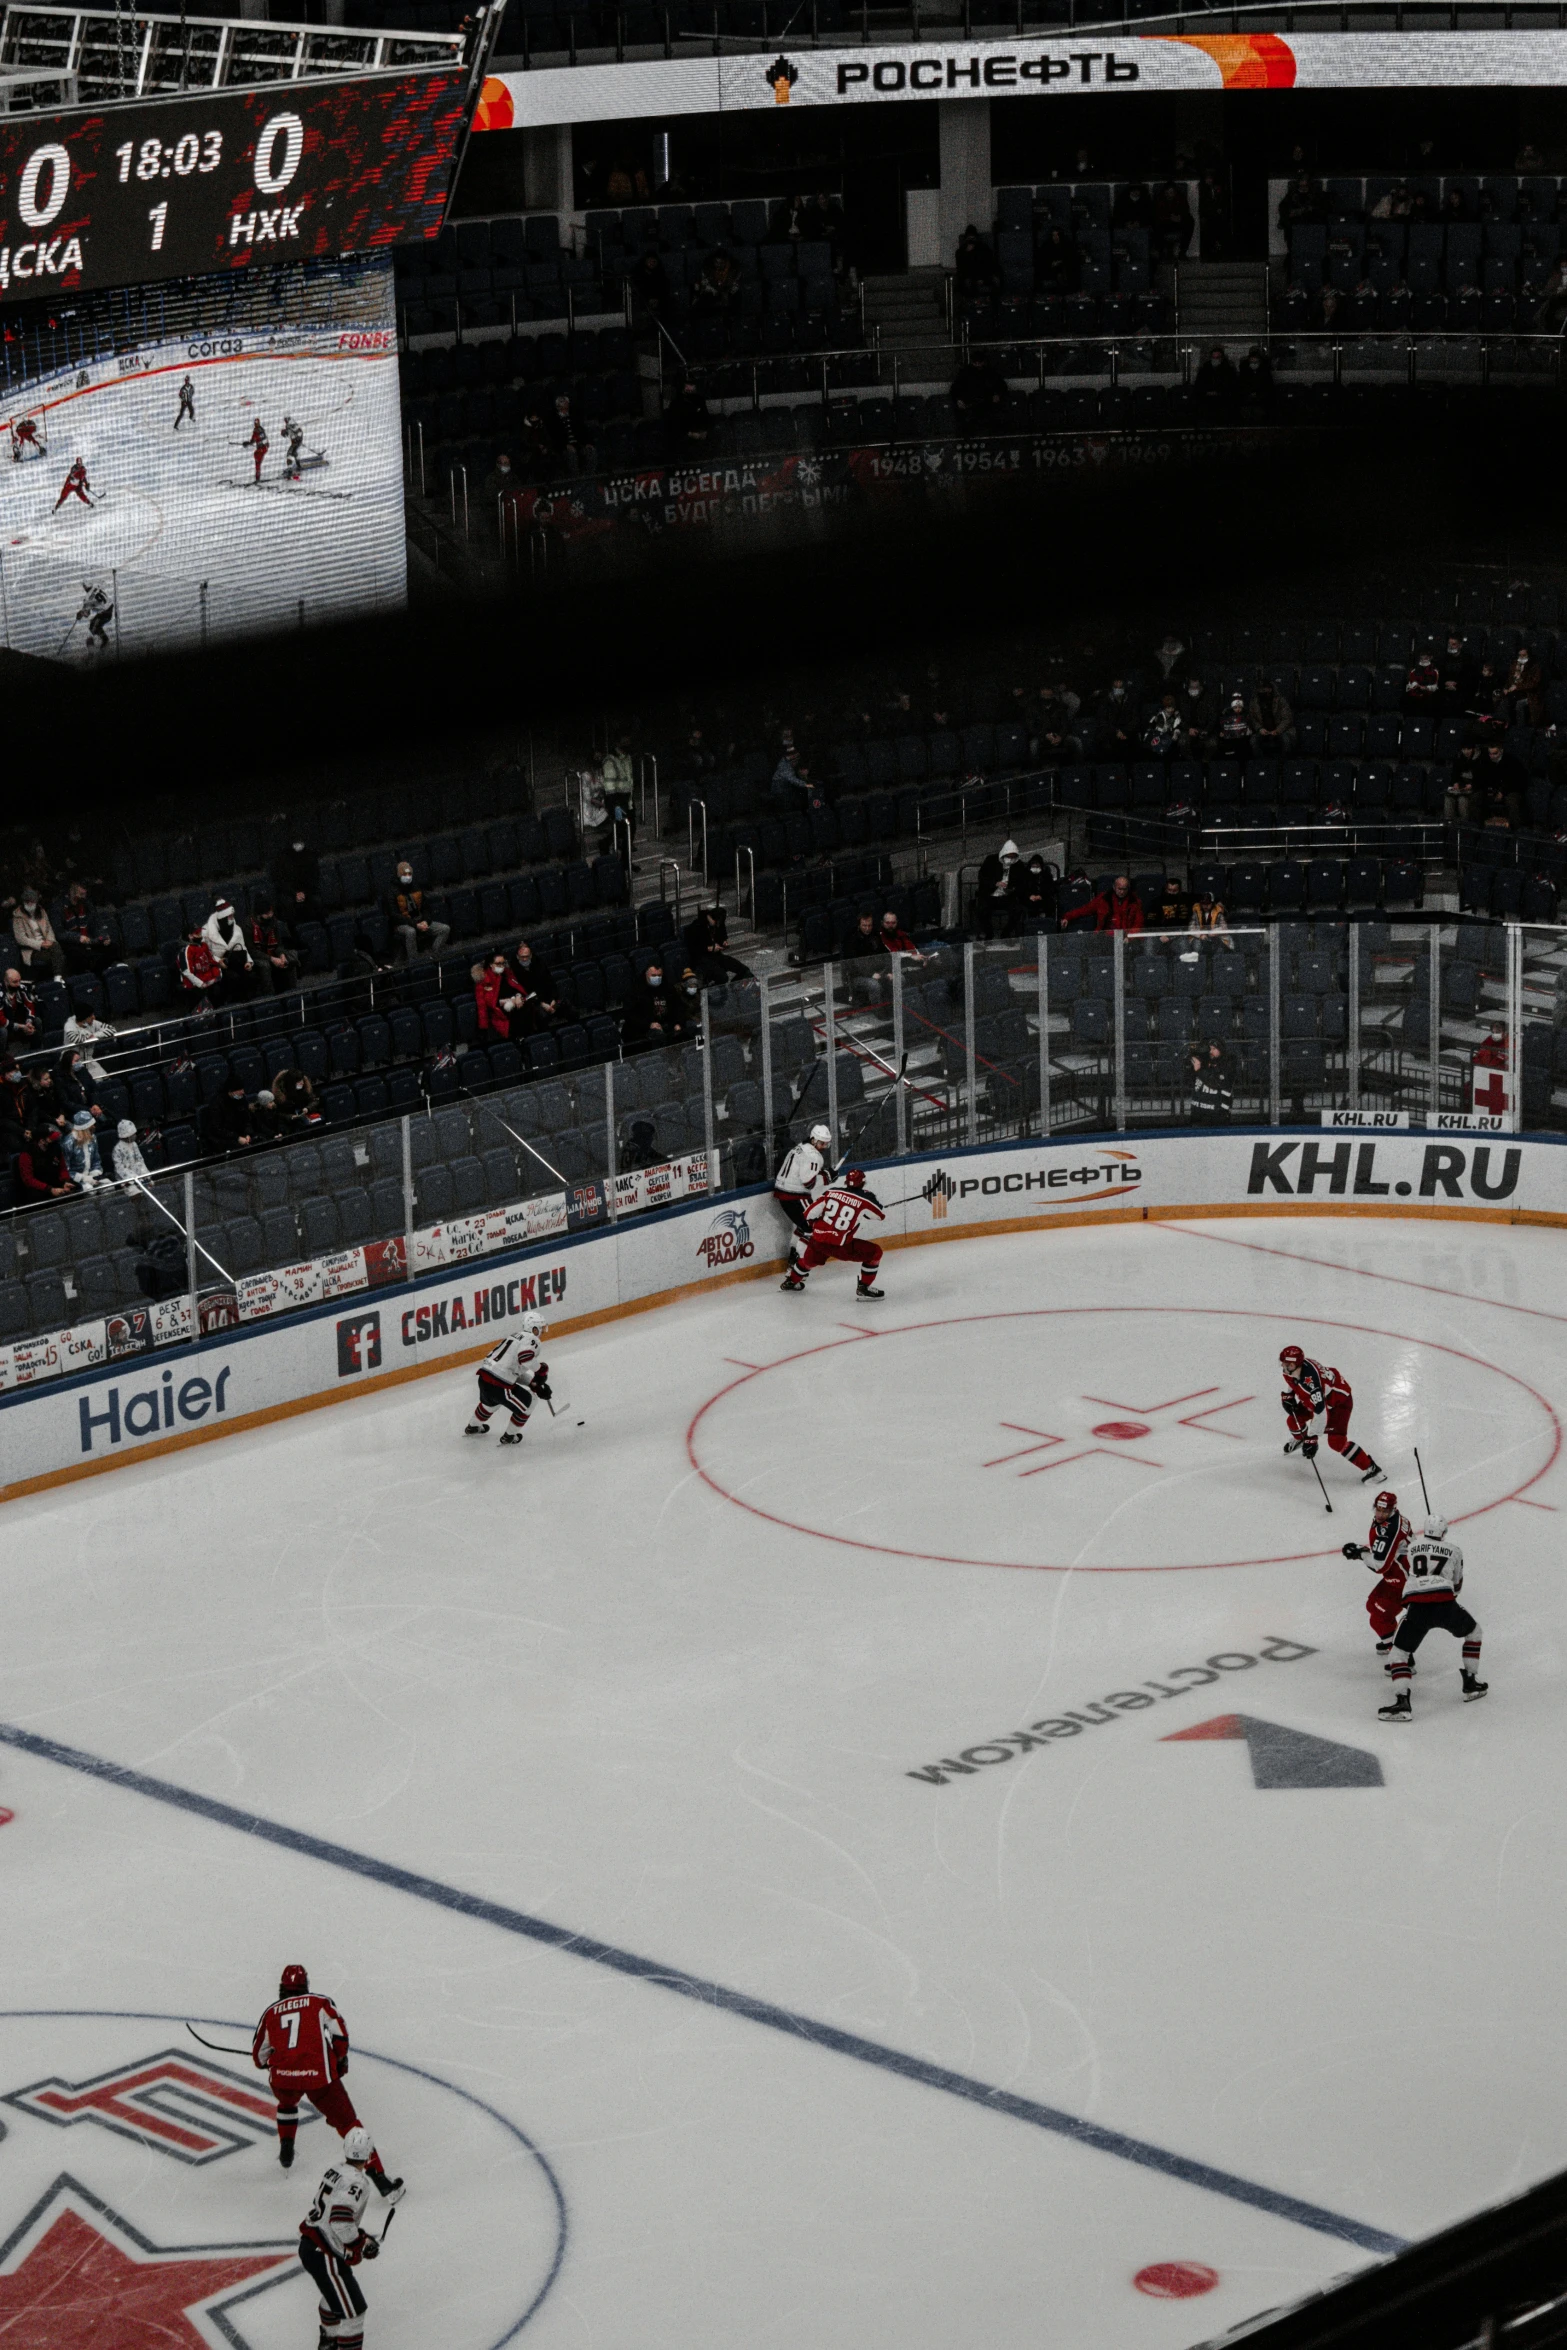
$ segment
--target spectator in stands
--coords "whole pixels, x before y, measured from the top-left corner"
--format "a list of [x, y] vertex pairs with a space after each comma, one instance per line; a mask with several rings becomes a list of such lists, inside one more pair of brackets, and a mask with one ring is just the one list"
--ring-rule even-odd
[[271, 896], [267, 895], [251, 917], [249, 930], [252, 964], [259, 992], [270, 995], [279, 987], [290, 988], [297, 982], [299, 957], [290, 944], [287, 928], [277, 915]]
[[972, 355], [957, 371], [951, 386], [951, 399], [958, 422], [963, 429], [984, 431], [993, 428], [1004, 420], [1008, 390], [1005, 378], [996, 364], [986, 356]]
[[559, 988], [550, 968], [525, 939], [520, 939], [510, 959], [510, 971], [524, 998], [521, 1014], [524, 1031], [531, 1034], [555, 1021], [562, 1011]]
[[1251, 732], [1244, 695], [1237, 691], [1231, 694], [1219, 720], [1216, 746], [1220, 757], [1235, 758], [1244, 757], [1250, 750]]
[[1301, 171], [1294, 178], [1281, 199], [1277, 211], [1278, 224], [1286, 233], [1295, 226], [1326, 222], [1326, 204], [1321, 190], [1306, 171]]
[[221, 1153], [249, 1147], [254, 1139], [251, 1107], [244, 1085], [238, 1078], [231, 1078], [225, 1089], [204, 1105], [200, 1118], [203, 1142], [210, 1151]]
[[1502, 688], [1504, 704], [1509, 705], [1515, 722], [1543, 729], [1545, 722], [1545, 682], [1542, 664], [1529, 646], [1520, 645]]
[[1546, 168], [1544, 157], [1531, 141], [1526, 140], [1514, 157], [1513, 172], [1519, 176], [1536, 177], [1544, 175]]
[[32, 1043], [39, 1036], [40, 1024], [36, 990], [13, 965], [5, 970], [3, 993], [0, 1004], [3, 1011], [8, 1043], [13, 1049]]
[[709, 253], [693, 287], [693, 308], [700, 314], [725, 316], [733, 309], [739, 297], [741, 284], [739, 267], [733, 255], [722, 246]]
[[312, 1082], [304, 1072], [292, 1067], [285, 1067], [276, 1071], [272, 1084], [275, 1108], [285, 1131], [309, 1128], [321, 1123], [323, 1113]]
[[716, 899], [711, 907], [700, 907], [682, 934], [687, 963], [703, 986], [717, 985], [730, 978], [749, 980], [752, 976], [748, 967], [728, 953], [727, 916], [721, 902]]
[[603, 760], [601, 773], [606, 815], [611, 824], [622, 823], [633, 833], [635, 825], [635, 763], [632, 735], [622, 734]]
[[1095, 713], [1089, 744], [1090, 755], [1096, 760], [1107, 763], [1122, 762], [1135, 755], [1137, 728], [1133, 704], [1126, 678], [1118, 675], [1112, 677]]
[[1408, 672], [1403, 699], [1403, 707], [1407, 716], [1435, 715], [1442, 691], [1441, 672], [1435, 659], [1429, 652], [1422, 652]]
[[115, 1180], [125, 1184], [147, 1179], [149, 1172], [140, 1143], [136, 1123], [128, 1118], [122, 1118], [117, 1125], [117, 1136], [112, 1155], [112, 1171]]
[[698, 385], [688, 377], [683, 380], [665, 412], [664, 421], [666, 452], [673, 460], [705, 449], [711, 437], [713, 421], [704, 395]]
[[70, 1128], [63, 1140], [62, 1155], [66, 1171], [73, 1185], [80, 1191], [89, 1191], [102, 1177], [102, 1166], [92, 1113], [84, 1107], [73, 1115]]
[[76, 881], [69, 885], [63, 902], [58, 937], [72, 972], [101, 971], [115, 956], [114, 938], [106, 922], [93, 907], [84, 882]]
[[1196, 227], [1186, 186], [1178, 179], [1165, 179], [1153, 200], [1152, 225], [1153, 236], [1162, 259], [1178, 261], [1184, 258], [1191, 244]]
[[1484, 786], [1487, 823], [1497, 814], [1504, 814], [1512, 825], [1521, 824], [1529, 774], [1520, 758], [1511, 750], [1503, 739], [1493, 738], [1485, 747], [1479, 768], [1479, 776]]
[[295, 932], [302, 923], [315, 923], [321, 921], [319, 859], [303, 838], [297, 838], [276, 858], [272, 875], [286, 922]]
[[1567, 332], [1567, 255], [1558, 262], [1555, 274], [1548, 281], [1531, 323], [1539, 331], [1549, 333]]
[[1450, 823], [1469, 823], [1484, 806], [1485, 780], [1481, 770], [1483, 756], [1479, 744], [1471, 740], [1463, 743], [1452, 769], [1451, 779], [1444, 795], [1444, 819]]
[[59, 1125], [51, 1121], [39, 1131], [27, 1134], [15, 1161], [15, 1180], [24, 1204], [36, 1204], [44, 1200], [69, 1196], [73, 1189], [64, 1160]]
[[27, 1138], [27, 1119], [30, 1107], [29, 1092], [21, 1071], [13, 1065], [0, 1069], [0, 1165], [8, 1165], [22, 1148]]
[[1274, 382], [1271, 360], [1261, 347], [1255, 344], [1250, 347], [1238, 372], [1238, 396], [1241, 410], [1252, 418], [1264, 416], [1271, 411], [1274, 393]]
[[1216, 696], [1199, 675], [1193, 671], [1182, 682], [1177, 698], [1180, 712], [1183, 742], [1181, 755], [1188, 759], [1202, 760], [1212, 755], [1217, 735], [1218, 710]]
[[1018, 864], [1020, 854], [1015, 840], [1008, 838], [999, 851], [988, 853], [980, 865], [976, 884], [975, 921], [983, 936], [991, 939], [999, 928], [1004, 935], [1015, 935], [1018, 926], [1019, 904], [1011, 886], [1011, 878]]
[[1144, 909], [1126, 874], [1116, 876], [1108, 891], [1101, 891], [1094, 901], [1095, 930], [1131, 934], [1141, 933], [1144, 927]]
[[61, 1105], [56, 1083], [56, 1070], [50, 1066], [34, 1067], [28, 1082], [28, 1098], [24, 1112], [24, 1123], [29, 1134], [41, 1135], [52, 1123], [63, 1133], [68, 1117]]
[[809, 766], [792, 743], [786, 743], [771, 777], [770, 794], [774, 800], [785, 802], [797, 808], [808, 806], [816, 795], [810, 777]]
[[869, 912], [862, 912], [845, 932], [840, 943], [840, 957], [844, 960], [863, 959], [869, 957], [880, 958], [882, 951], [881, 938], [875, 915]]
[[933, 958], [923, 953], [901, 923], [895, 910], [889, 909], [882, 914], [879, 935], [882, 951], [890, 958], [903, 957], [917, 966]]
[[1188, 924], [1190, 908], [1184, 889], [1178, 879], [1169, 876], [1164, 883], [1159, 904], [1154, 914], [1153, 926], [1156, 931], [1166, 932], [1184, 930]]
[[1254, 691], [1247, 710], [1251, 747], [1255, 755], [1262, 757], [1286, 757], [1293, 753], [1297, 739], [1291, 706], [1281, 690], [1270, 682], [1262, 682]]
[[981, 298], [993, 290], [997, 282], [997, 267], [993, 250], [971, 222], [966, 228], [956, 248], [954, 272], [955, 289], [959, 298]]
[[1123, 185], [1117, 194], [1112, 211], [1112, 228], [1119, 229], [1133, 227], [1151, 232], [1154, 219], [1154, 200], [1146, 181], [1134, 180]]
[[429, 909], [423, 888], [416, 883], [411, 861], [404, 859], [398, 863], [394, 883], [387, 900], [387, 911], [392, 933], [400, 944], [405, 962], [411, 963], [419, 953], [441, 954], [450, 936], [450, 924], [435, 919]]
[[664, 1040], [679, 1032], [678, 1016], [665, 982], [663, 970], [657, 958], [648, 957], [639, 972], [635, 972], [626, 990], [622, 1015], [623, 1038], [628, 1044], [653, 1038]]
[[1167, 687], [1148, 719], [1144, 730], [1143, 747], [1150, 757], [1167, 759], [1181, 755], [1184, 747], [1180, 713], [1176, 693]]
[[512, 975], [504, 951], [496, 951], [486, 963], [473, 965], [478, 1028], [505, 1040], [509, 1039], [516, 1016], [525, 1008], [526, 992]]
[[223, 970], [206, 939], [202, 924], [195, 924], [188, 929], [185, 945], [181, 952], [179, 973], [181, 987], [210, 1018], [213, 1005], [222, 996]]
[[805, 198], [797, 191], [785, 197], [780, 203], [769, 224], [767, 242], [783, 244], [799, 242], [807, 233], [808, 214]]
[[1233, 232], [1233, 217], [1229, 191], [1224, 178], [1217, 168], [1205, 168], [1199, 181], [1198, 206], [1202, 256], [1204, 260], [1227, 258], [1231, 252]]
[[1081, 746], [1067, 738], [1062, 731], [1062, 719], [1059, 713], [1051, 713], [1046, 717], [1037, 741], [1036, 755], [1041, 765], [1049, 767], [1058, 766], [1077, 756]]
[[72, 1008], [64, 1023], [63, 1042], [67, 1050], [76, 1050], [82, 1055], [86, 1068], [94, 1080], [102, 1080], [106, 1073], [97, 1057], [98, 1049], [114, 1042], [117, 1034], [115, 1028], [90, 1011], [82, 1012]]
[[224, 979], [226, 996], [242, 996], [249, 993], [253, 967], [244, 927], [227, 897], [219, 897], [203, 929], [202, 935], [218, 962]]
[[22, 966], [29, 975], [44, 973], [57, 977], [64, 976], [65, 959], [47, 910], [36, 888], [27, 886], [12, 913], [12, 933]]
[[1232, 1088], [1221, 1045], [1214, 1039], [1207, 1048], [1194, 1050], [1190, 1057], [1189, 1115], [1194, 1125], [1223, 1125], [1231, 1122], [1233, 1103]]
[[1455, 628], [1449, 630], [1445, 647], [1438, 664], [1441, 680], [1441, 694], [1444, 710], [1460, 711], [1466, 708], [1478, 666], [1466, 650], [1460, 632]]
[[1071, 689], [1047, 680], [1039, 687], [1035, 723], [1042, 734], [1053, 717], [1059, 718], [1062, 739], [1073, 756], [1080, 754], [1081, 743], [1076, 733], [1075, 722], [1081, 706], [1079, 697]]
[[67, 1044], [55, 1064], [53, 1078], [53, 1100], [63, 1121], [72, 1122], [84, 1109], [93, 1117], [102, 1117], [101, 1106], [91, 1098], [94, 1087], [93, 1070], [81, 1048]]
[[1370, 211], [1369, 218], [1373, 221], [1407, 220], [1411, 212], [1413, 199], [1407, 185], [1400, 180], [1383, 193]]
[[1067, 233], [1058, 225], [1052, 228], [1037, 250], [1035, 267], [1036, 285], [1039, 293], [1064, 297], [1078, 289], [1079, 263], [1076, 249]]
[[650, 246], [641, 253], [628, 274], [626, 282], [630, 290], [634, 317], [656, 320], [668, 303], [670, 292], [669, 282], [657, 249]]
[[252, 1108], [252, 1122], [254, 1138], [258, 1146], [268, 1144], [281, 1138], [284, 1131], [284, 1123], [277, 1106], [275, 1094], [271, 1088], [263, 1088], [257, 1093]]
[[1223, 345], [1215, 344], [1198, 369], [1193, 382], [1193, 392], [1198, 412], [1208, 421], [1224, 421], [1234, 415], [1238, 403], [1239, 387], [1236, 371]]
[[1195, 894], [1188, 929], [1189, 933], [1210, 933], [1221, 937], [1223, 943], [1229, 951], [1234, 951], [1234, 940], [1227, 935], [1229, 929], [1223, 904], [1211, 887], [1204, 887]]
[[507, 496], [519, 486], [518, 475], [514, 469], [509, 452], [501, 452], [484, 478], [481, 493], [487, 501], [487, 511], [494, 513], [497, 509], [497, 502]]
[[[1041, 853], [1037, 851], [1014, 869], [1011, 886], [1017, 900], [1021, 927], [1025, 935], [1053, 926], [1056, 914], [1058, 878], [1055, 867], [1047, 862]], [[889, 915], [883, 917], [883, 931], [895, 919]]]
[[592, 465], [594, 453], [591, 443], [578, 428], [578, 412], [573, 395], [566, 391], [558, 391], [545, 418], [545, 434], [555, 462], [563, 471], [573, 474]]

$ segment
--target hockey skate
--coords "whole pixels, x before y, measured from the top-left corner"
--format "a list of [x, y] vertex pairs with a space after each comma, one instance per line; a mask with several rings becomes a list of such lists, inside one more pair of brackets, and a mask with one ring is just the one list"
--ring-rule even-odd
[[280, 2165], [285, 2171], [292, 2167], [295, 2154], [295, 2145], [293, 2139], [287, 2139], [279, 2141], [279, 2153], [278, 2157]]
[[878, 1287], [862, 1281], [857, 1283], [855, 1294], [858, 1299], [881, 1299], [884, 1295], [884, 1291]]
[[1391, 1703], [1378, 1708], [1379, 1718], [1389, 1721], [1412, 1721], [1412, 1704], [1410, 1694], [1406, 1688], [1400, 1691]]
[[791, 1265], [789, 1273], [779, 1286], [782, 1291], [788, 1293], [804, 1292], [808, 1282], [796, 1265]]
[[464, 1436], [484, 1436], [488, 1431], [487, 1423], [474, 1420], [466, 1424], [463, 1431]]
[[1462, 1676], [1462, 1692], [1465, 1703], [1470, 1702], [1482, 1697], [1486, 1694], [1489, 1686], [1487, 1682], [1481, 1681], [1472, 1673], [1464, 1672]]
[[509, 1429], [502, 1432], [499, 1442], [503, 1446], [519, 1445], [523, 1440], [524, 1431]]
[[401, 2178], [388, 2178], [382, 2171], [372, 2170], [368, 2175], [383, 2198], [390, 2205], [395, 2205], [403, 2199], [406, 2193], [405, 2181]]
[[1384, 1470], [1373, 1460], [1368, 1468], [1362, 1473], [1360, 1481], [1363, 1484], [1380, 1479], [1384, 1476]]

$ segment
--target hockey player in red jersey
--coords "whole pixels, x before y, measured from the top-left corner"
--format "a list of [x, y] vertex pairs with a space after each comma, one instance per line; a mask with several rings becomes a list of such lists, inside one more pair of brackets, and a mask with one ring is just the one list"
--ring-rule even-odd
[[1348, 1430], [1353, 1398], [1349, 1385], [1336, 1369], [1306, 1357], [1298, 1346], [1288, 1344], [1279, 1355], [1286, 1387], [1281, 1399], [1290, 1433], [1285, 1452], [1301, 1451], [1308, 1460], [1315, 1457], [1319, 1440], [1311, 1433], [1314, 1417], [1324, 1413], [1327, 1444], [1360, 1472], [1363, 1484], [1385, 1473], [1371, 1456], [1349, 1438]]
[[254, 480], [256, 485], [260, 485], [262, 464], [271, 447], [259, 414], [253, 421], [252, 432], [246, 444], [252, 449], [254, 458]]
[[72, 494], [85, 506], [91, 506], [93, 501], [89, 494], [90, 486], [85, 462], [79, 456], [70, 467], [57, 501], [56, 513]]
[[851, 1168], [810, 1203], [805, 1212], [804, 1244], [781, 1287], [786, 1293], [803, 1291], [810, 1272], [828, 1261], [855, 1262], [860, 1268], [855, 1295], [872, 1300], [885, 1294], [873, 1281], [884, 1252], [878, 1243], [858, 1238], [859, 1225], [868, 1217], [883, 1221], [885, 1211], [868, 1188], [863, 1170]]
[[[277, 1999], [263, 2013], [253, 2037], [253, 2061], [267, 2076], [278, 2107], [279, 2160], [285, 2170], [293, 2165], [300, 2099], [305, 2096], [344, 2138], [362, 2126], [342, 2081], [348, 2068], [349, 2038], [346, 2023], [330, 1998], [310, 1991], [307, 1970], [293, 1963], [282, 1970]], [[365, 2169], [383, 2197], [398, 2201], [404, 2191], [402, 2179], [388, 2179], [377, 2151], [370, 2142]]]
[[473, 1419], [463, 1429], [466, 1436], [483, 1436], [493, 1415], [505, 1408], [512, 1424], [500, 1434], [502, 1446], [520, 1443], [526, 1431], [535, 1397], [549, 1404], [552, 1394], [541, 1349], [545, 1326], [537, 1312], [524, 1312], [515, 1330], [504, 1336], [477, 1367], [479, 1398]]
[[1344, 1543], [1343, 1555], [1366, 1562], [1379, 1577], [1366, 1599], [1366, 1606], [1380, 1659], [1388, 1660], [1404, 1603], [1405, 1558], [1413, 1530], [1409, 1520], [1398, 1510], [1396, 1494], [1386, 1489], [1376, 1495], [1367, 1544]]
[[23, 414], [12, 427], [12, 461], [44, 457], [48, 453], [38, 433], [37, 421], [31, 416]]

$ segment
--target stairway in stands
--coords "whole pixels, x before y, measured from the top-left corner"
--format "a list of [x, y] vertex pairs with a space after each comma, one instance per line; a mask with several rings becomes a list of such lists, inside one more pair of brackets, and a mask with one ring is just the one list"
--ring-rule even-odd
[[1204, 353], [1215, 344], [1224, 344], [1232, 360], [1238, 360], [1250, 344], [1263, 338], [1268, 324], [1268, 272], [1265, 264], [1253, 261], [1195, 261], [1182, 264], [1178, 273], [1179, 326], [1181, 338]]
[[893, 276], [867, 277], [862, 281], [867, 339], [889, 359], [899, 356], [901, 382], [948, 386], [962, 355], [949, 344], [944, 292], [945, 270], [932, 266]]

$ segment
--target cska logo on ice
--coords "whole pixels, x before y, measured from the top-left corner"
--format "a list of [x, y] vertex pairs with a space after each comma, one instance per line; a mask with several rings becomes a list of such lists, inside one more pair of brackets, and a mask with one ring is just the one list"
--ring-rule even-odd
[[[235, 2045], [213, 2054], [194, 2043], [181, 2018], [59, 2012], [45, 2018], [0, 2013], [0, 2096], [5, 2160], [0, 2177], [0, 2342], [32, 2350], [267, 2350], [317, 2339], [319, 2295], [299, 2258], [300, 2231], [325, 2172], [343, 2159], [338, 2132], [305, 2102], [292, 2169], [280, 2167], [277, 2105], [267, 2076], [248, 2061], [251, 2021], [207, 2029], [210, 2039]], [[564, 2247], [549, 2167], [516, 2123], [422, 2068], [358, 2049], [350, 2085], [387, 2146], [413, 2150], [459, 2138], [472, 2144], [471, 2194], [442, 2223], [456, 2232], [439, 2263], [406, 2258], [398, 2232], [362, 2279], [372, 2332], [441, 2340], [447, 2350], [482, 2350], [515, 2332], [550, 2287]], [[509, 2274], [468, 2303], [449, 2292], [450, 2259], [462, 2274], [495, 2275], [495, 2246], [504, 2236]], [[410, 2199], [436, 2187], [417, 2159], [406, 2164]]]
[[698, 1244], [697, 1252], [709, 1269], [736, 1265], [752, 1258], [755, 1250], [746, 1213], [739, 1209], [722, 1211], [714, 1217], [707, 1233]]

